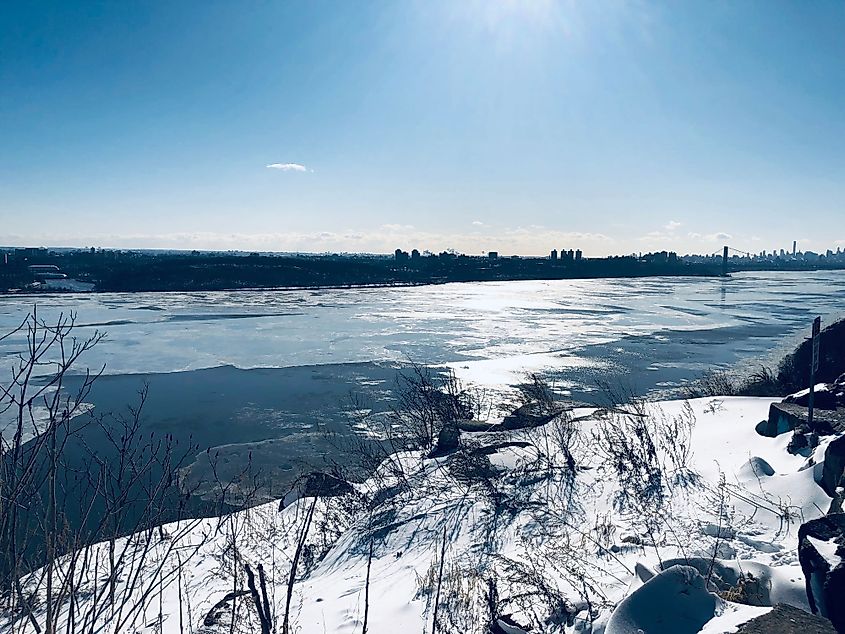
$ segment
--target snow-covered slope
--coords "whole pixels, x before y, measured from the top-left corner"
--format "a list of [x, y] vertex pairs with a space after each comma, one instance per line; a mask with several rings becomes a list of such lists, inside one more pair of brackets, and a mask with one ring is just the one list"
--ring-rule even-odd
[[[620, 413], [578, 409], [538, 429], [462, 435], [463, 451], [434, 459], [415, 452], [395, 455], [353, 493], [323, 499], [299, 498], [280, 511], [276, 502], [217, 519], [184, 521], [118, 541], [113, 552], [124, 554], [123, 568], [111, 583], [108, 543], [57, 563], [55, 587], [72, 578], [56, 619], [62, 632], [71, 620], [80, 632], [94, 619], [104, 632], [261, 632], [258, 611], [250, 594], [245, 565], [265, 573], [271, 626], [281, 633], [288, 611], [290, 632], [364, 632], [379, 634], [432, 631], [435, 618], [438, 632], [487, 633], [492, 622], [503, 632], [621, 632], [645, 610], [664, 610], [664, 619], [686, 611], [672, 599], [678, 579], [694, 588], [695, 615], [683, 631], [729, 632], [779, 601], [807, 609], [804, 581], [797, 557], [797, 527], [826, 512], [831, 500], [817, 484], [825, 443], [808, 458], [787, 453], [788, 434], [771, 439], [757, 434], [754, 426], [766, 416], [771, 399], [728, 397], [644, 404]], [[34, 631], [31, 621], [46, 622], [43, 573], [24, 580], [34, 617], [0, 621], [2, 632]], [[289, 602], [287, 589], [292, 559], [307, 527]], [[620, 602], [630, 610], [610, 618]], [[646, 583], [649, 593], [629, 596]], [[671, 575], [654, 575], [679, 563]]]

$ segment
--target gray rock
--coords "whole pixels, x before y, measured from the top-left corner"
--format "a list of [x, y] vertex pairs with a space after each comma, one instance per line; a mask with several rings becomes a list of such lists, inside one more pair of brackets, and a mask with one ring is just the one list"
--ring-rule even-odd
[[351, 484], [340, 478], [321, 472], [311, 472], [299, 478], [285, 497], [279, 501], [279, 511], [283, 510], [301, 498], [312, 497], [333, 497], [351, 493], [355, 491]]
[[845, 436], [842, 436], [832, 441], [825, 450], [825, 454], [822, 477], [820, 484], [827, 494], [832, 497], [836, 497], [838, 487], [842, 486], [845, 472]]
[[460, 431], [456, 425], [447, 425], [443, 426], [439, 432], [436, 445], [429, 455], [429, 457], [437, 457], [446, 455], [455, 451], [460, 447]]
[[[805, 426], [809, 428], [807, 407], [794, 403], [782, 402], [770, 404], [768, 419], [757, 426], [757, 432], [764, 436], [771, 437]], [[829, 409], [828, 410], [816, 408], [814, 415], [813, 431], [821, 435], [828, 435], [838, 433], [845, 433], [845, 408]]]
[[543, 425], [549, 422], [561, 414], [563, 408], [557, 404], [550, 406], [540, 403], [528, 403], [519, 407], [503, 418], [502, 423], [503, 428], [510, 430], [538, 427]]
[[[820, 390], [816, 390], [814, 394], [814, 407], [821, 409], [835, 409], [837, 405], [837, 400], [834, 392], [829, 388], [833, 387], [828, 385], [828, 389]], [[787, 396], [783, 402], [796, 404], [806, 408], [809, 404], [809, 392], [803, 392], [798, 394]]]
[[799, 530], [799, 560], [804, 574], [808, 599], [812, 611], [829, 619], [838, 631], [845, 631], [845, 563], [845, 514], [837, 513], [804, 523]]
[[819, 437], [818, 433], [811, 431], [807, 425], [801, 424], [802, 425], [795, 429], [786, 450], [793, 455], [797, 454], [809, 456], [813, 449], [819, 445]]
[[769, 612], [744, 623], [737, 629], [737, 634], [836, 634], [836, 631], [828, 620], [818, 616], [810, 614], [793, 606], [785, 604], [778, 604]]

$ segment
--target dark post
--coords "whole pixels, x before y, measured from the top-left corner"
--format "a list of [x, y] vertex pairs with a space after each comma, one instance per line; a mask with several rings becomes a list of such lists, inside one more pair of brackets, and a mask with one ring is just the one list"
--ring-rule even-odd
[[728, 251], [729, 247], [725, 245], [723, 249], [722, 272], [722, 277], [726, 277], [728, 272], [727, 266], [728, 264]]
[[821, 317], [819, 316], [814, 320], [812, 328], [812, 356], [810, 374], [810, 382], [808, 402], [808, 425], [811, 431], [813, 428], [814, 398], [815, 373], [818, 369], [819, 361], [819, 351], [820, 331]]

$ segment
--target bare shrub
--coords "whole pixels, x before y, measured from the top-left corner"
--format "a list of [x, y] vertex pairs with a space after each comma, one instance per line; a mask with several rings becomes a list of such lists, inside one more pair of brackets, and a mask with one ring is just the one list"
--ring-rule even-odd
[[[614, 499], [616, 509], [638, 523], [648, 536], [659, 558], [659, 533], [664, 529], [672, 534], [676, 529], [669, 520], [671, 513], [666, 512], [671, 500], [673, 491], [678, 487], [682, 489], [697, 483], [699, 478], [689, 465], [690, 457], [690, 437], [696, 420], [692, 409], [687, 402], [677, 416], [668, 416], [663, 412], [650, 407], [643, 401], [631, 398], [613, 414], [600, 420], [593, 438], [604, 459], [603, 468], [608, 470], [618, 485]], [[677, 539], [679, 547], [683, 547], [681, 539]]]
[[749, 605], [758, 606], [766, 605], [766, 599], [768, 594], [761, 585], [761, 581], [749, 572], [739, 576], [735, 585], [728, 589], [716, 593], [722, 598], [731, 602]]
[[520, 397], [518, 401], [518, 405], [530, 404], [531, 403], [536, 404], [545, 411], [553, 411], [557, 405], [553, 387], [545, 377], [535, 372], [527, 373], [524, 381], [517, 386], [519, 391]]
[[148, 388], [141, 389], [137, 404], [128, 407], [126, 413], [93, 414], [84, 402], [100, 372], [86, 371], [75, 379], [77, 387], [70, 390], [70, 377], [82, 356], [103, 339], [99, 332], [80, 339], [75, 335], [75, 315], [60, 315], [53, 324], [44, 322], [35, 310], [8, 337], [20, 337], [25, 341], [7, 383], [0, 388], [0, 414], [12, 414], [11, 438], [0, 429], [0, 622], [6, 631], [56, 632], [61, 629], [82, 634], [103, 630], [105, 622], [113, 631], [131, 631], [139, 621], [155, 613], [159, 622], [163, 619], [162, 595], [175, 582], [182, 600], [183, 569], [211, 535], [195, 533], [202, 520], [189, 518], [196, 511], [187, 506], [192, 491], [184, 490], [178, 474], [196, 455], [197, 446], [143, 430], [142, 419]]
[[442, 552], [434, 558], [423, 576], [417, 579], [417, 591], [415, 598], [424, 600], [426, 604], [426, 613], [430, 614], [431, 622], [428, 632], [481, 632], [479, 625], [484, 622], [488, 604], [486, 591], [489, 589], [483, 576], [475, 567], [462, 566], [456, 562], [445, 563]]
[[476, 420], [482, 417], [487, 403], [483, 394], [476, 390], [466, 388], [450, 369], [443, 373], [438, 373], [425, 366], [413, 364], [410, 369], [401, 373], [397, 380], [397, 404], [392, 408], [390, 420], [394, 437], [406, 448], [429, 450], [434, 449], [443, 428], [457, 429], [459, 422]]
[[791, 391], [795, 391], [789, 383], [784, 381], [781, 375], [776, 374], [767, 366], [761, 365], [746, 375], [741, 375], [736, 372], [720, 369], [707, 371], [699, 378], [685, 386], [684, 393], [685, 398], [695, 398], [725, 396], [778, 396]]

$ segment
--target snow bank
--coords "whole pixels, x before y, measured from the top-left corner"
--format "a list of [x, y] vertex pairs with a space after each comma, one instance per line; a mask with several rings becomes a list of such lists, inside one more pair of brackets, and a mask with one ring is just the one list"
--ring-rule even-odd
[[[627, 413], [585, 410], [537, 429], [463, 435], [464, 451], [430, 460], [421, 451], [396, 455], [354, 492], [318, 501], [305, 542], [307, 552], [298, 567], [290, 603], [290, 626], [302, 632], [362, 632], [366, 613], [368, 634], [429, 631], [436, 617], [439, 632], [486, 633], [492, 620], [531, 632], [639, 632], [731, 632], [740, 623], [766, 612], [775, 601], [807, 608], [797, 554], [797, 526], [820, 515], [829, 503], [805, 457], [786, 453], [787, 438], [758, 436], [754, 425], [766, 416], [771, 399], [727, 397], [651, 403]], [[285, 613], [286, 589], [293, 553], [312, 498], [291, 499], [281, 512], [276, 502], [218, 519], [168, 524], [143, 570], [149, 599], [131, 620], [132, 632], [258, 632], [256, 610], [248, 595], [225, 602], [227, 593], [246, 588], [242, 564], [264, 565], [273, 617], [279, 630]], [[660, 429], [679, 429], [677, 436], [659, 444], [651, 468], [660, 471], [659, 496], [646, 486], [643, 500], [632, 499], [602, 442], [603, 425], [617, 426], [626, 418], [662, 422]], [[116, 607], [103, 605], [102, 586], [107, 546], [95, 547], [73, 605], [77, 618], [99, 600], [97, 618], [113, 632]], [[143, 599], [123, 576], [117, 593], [128, 605]], [[26, 619], [9, 620], [0, 629], [12, 632], [32, 631]], [[44, 591], [35, 574], [24, 581], [43, 606]], [[223, 600], [218, 620], [205, 623], [213, 605]], [[67, 573], [71, 565], [66, 558], [57, 567]], [[34, 615], [43, 625], [44, 610], [37, 608]]]

